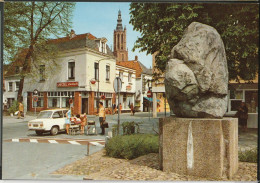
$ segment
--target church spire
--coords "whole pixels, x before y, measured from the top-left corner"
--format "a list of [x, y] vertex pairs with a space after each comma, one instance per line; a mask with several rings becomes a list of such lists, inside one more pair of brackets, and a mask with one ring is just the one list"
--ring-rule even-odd
[[122, 31], [123, 29], [121, 16], [121, 12], [119, 9], [118, 13], [118, 17], [117, 22], [116, 30], [118, 30]]

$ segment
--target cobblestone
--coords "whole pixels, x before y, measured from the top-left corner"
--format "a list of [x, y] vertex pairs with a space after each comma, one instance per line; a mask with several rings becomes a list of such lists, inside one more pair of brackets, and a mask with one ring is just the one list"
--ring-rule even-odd
[[135, 159], [131, 160], [118, 159], [105, 156], [105, 151], [103, 150], [77, 161], [58, 170], [52, 173], [54, 174], [85, 175], [85, 179], [98, 180], [140, 180], [161, 181], [165, 180], [170, 181], [186, 181], [188, 180], [197, 181], [201, 180], [206, 181], [220, 180], [221, 181], [257, 181], [257, 163], [251, 163], [239, 162], [239, 170], [232, 179], [222, 178], [224, 179], [209, 179], [198, 177], [191, 176], [181, 175], [175, 173], [165, 172], [159, 170], [159, 160], [158, 154], [154, 153], [139, 157]]

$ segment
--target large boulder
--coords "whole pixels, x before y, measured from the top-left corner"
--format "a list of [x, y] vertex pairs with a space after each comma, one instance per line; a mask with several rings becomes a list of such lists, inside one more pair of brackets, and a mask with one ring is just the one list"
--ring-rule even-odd
[[166, 95], [171, 108], [176, 115], [180, 117], [219, 118], [222, 118], [227, 109], [228, 79], [228, 73], [226, 56], [223, 42], [219, 34], [213, 27], [196, 22], [192, 22], [185, 31], [183, 36], [179, 43], [172, 48], [170, 59], [166, 67], [165, 80]]

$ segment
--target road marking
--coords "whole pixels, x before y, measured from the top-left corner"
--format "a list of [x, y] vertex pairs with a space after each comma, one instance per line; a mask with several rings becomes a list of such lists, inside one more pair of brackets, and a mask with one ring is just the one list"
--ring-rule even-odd
[[67, 141], [70, 143], [76, 145], [81, 145], [81, 144], [75, 141]]
[[55, 143], [57, 144], [59, 143], [55, 140], [47, 140], [51, 143]]
[[30, 139], [29, 138], [30, 142], [34, 143], [38, 143], [39, 142], [35, 139]]
[[88, 145], [104, 147], [105, 141], [106, 140], [98, 139], [72, 139], [64, 138], [66, 139], [43, 138], [31, 138], [33, 139], [27, 138], [20, 138], [16, 139], [7, 139], [3, 141], [6, 142], [17, 142], [21, 143], [25, 142], [34, 143], [46, 143], [59, 144], [63, 144], [80, 145]]
[[103, 147], [105, 146], [97, 142], [90, 142], [90, 144], [97, 146]]

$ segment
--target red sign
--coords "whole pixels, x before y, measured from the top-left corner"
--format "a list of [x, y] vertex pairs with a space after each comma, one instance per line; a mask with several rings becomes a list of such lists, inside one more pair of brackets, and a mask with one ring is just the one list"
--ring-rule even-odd
[[33, 101], [36, 102], [38, 101], [38, 97], [37, 96], [33, 96]]
[[104, 100], [105, 98], [104, 94], [103, 96], [102, 94], [101, 99]]
[[78, 82], [58, 82], [57, 85], [57, 87], [78, 87]]
[[126, 90], [131, 90], [132, 86], [131, 85], [127, 85], [129, 86], [126, 86]]
[[152, 97], [152, 93], [149, 89], [149, 91], [147, 91], [147, 97], [151, 98]]

